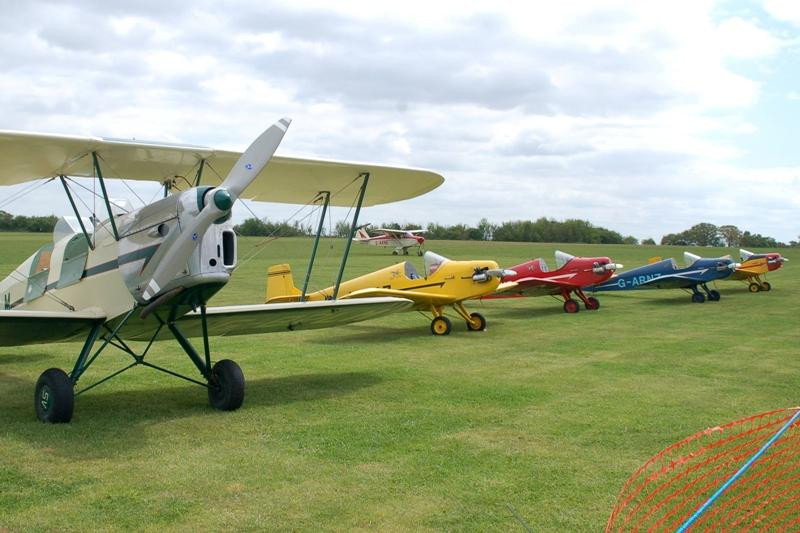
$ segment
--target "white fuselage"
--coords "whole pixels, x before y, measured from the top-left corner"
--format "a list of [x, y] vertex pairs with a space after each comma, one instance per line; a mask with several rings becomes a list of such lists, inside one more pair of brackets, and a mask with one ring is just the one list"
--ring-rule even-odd
[[[110, 320], [125, 313], [138, 304], [146, 304], [142, 297], [141, 274], [146, 265], [171, 232], [180, 232], [182, 219], [197, 214], [203, 191], [192, 189], [163, 199], [135, 211], [114, 216], [120, 239], [116, 240], [109, 220], [98, 224], [90, 236], [93, 246], [92, 250], [81, 231], [70, 231], [76, 226], [61, 219], [57, 225], [53, 242], [40, 248], [0, 283], [0, 291], [5, 309], [48, 311], [95, 311]], [[227, 282], [236, 264], [236, 241], [230, 221], [219, 221], [197, 238], [198, 243], [183, 270], [163, 289], [163, 293], [180, 286], [186, 288], [203, 284]]]

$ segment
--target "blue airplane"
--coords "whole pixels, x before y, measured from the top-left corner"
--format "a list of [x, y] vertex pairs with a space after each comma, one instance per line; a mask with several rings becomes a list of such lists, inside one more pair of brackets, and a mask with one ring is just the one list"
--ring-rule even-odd
[[[692, 293], [692, 302], [703, 303], [707, 297], [709, 301], [719, 301], [721, 297], [719, 292], [708, 288], [707, 283], [712, 281], [729, 277], [739, 265], [732, 260], [729, 256], [717, 258], [704, 258], [685, 251], [684, 258], [687, 266], [680, 269], [673, 259], [658, 260], [647, 265], [624, 272], [615, 275], [605, 282], [583, 288], [587, 291], [613, 291], [639, 289], [664, 288], [675, 288], [690, 289]], [[698, 289], [698, 285], [705, 291], [705, 295]]]

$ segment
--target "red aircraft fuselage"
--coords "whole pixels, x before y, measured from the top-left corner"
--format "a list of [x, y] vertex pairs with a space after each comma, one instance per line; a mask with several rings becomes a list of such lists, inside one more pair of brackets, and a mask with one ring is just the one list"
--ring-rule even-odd
[[549, 270], [543, 259], [535, 259], [509, 268], [517, 273], [512, 276], [506, 276], [502, 279], [504, 284], [513, 282], [517, 284], [503, 292], [496, 293], [487, 298], [497, 298], [521, 296], [561, 295], [565, 300], [564, 308], [566, 312], [577, 312], [579, 306], [577, 302], [570, 297], [573, 292], [585, 305], [587, 309], [593, 310], [599, 308], [599, 301], [595, 298], [586, 296], [581, 289], [586, 286], [602, 283], [611, 277], [620, 265], [615, 264], [609, 257], [574, 257], [570, 257], [563, 265], [555, 270]]

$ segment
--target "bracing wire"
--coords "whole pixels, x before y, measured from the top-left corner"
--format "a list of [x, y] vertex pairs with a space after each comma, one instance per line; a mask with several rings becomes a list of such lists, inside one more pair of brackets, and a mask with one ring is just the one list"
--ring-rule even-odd
[[6, 206], [11, 203], [16, 201], [29, 194], [36, 190], [42, 186], [54, 180], [56, 177], [51, 177], [49, 178], [45, 178], [40, 181], [35, 181], [28, 185], [23, 189], [14, 193], [8, 198], [4, 201], [0, 203], [0, 209]]
[[115, 176], [108, 176], [112, 179], [117, 179], [121, 181], [125, 186], [139, 201], [143, 206], [147, 205], [144, 201], [133, 189], [127, 182], [124, 178], [122, 178], [112, 165], [105, 160], [98, 154], [97, 158], [104, 163], [105, 167], [111, 170], [111, 173]]

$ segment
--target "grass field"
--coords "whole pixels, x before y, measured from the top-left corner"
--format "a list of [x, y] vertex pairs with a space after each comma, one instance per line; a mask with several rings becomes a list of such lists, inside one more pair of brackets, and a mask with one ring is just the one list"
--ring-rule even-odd
[[[78, 398], [71, 425], [39, 424], [33, 410], [33, 386], [39, 374], [48, 367], [71, 368], [80, 345], [60, 344], [0, 349], [0, 529], [19, 530], [354, 530], [521, 530], [515, 511], [536, 531], [601, 531], [622, 484], [638, 465], [667, 445], [704, 428], [763, 411], [800, 404], [800, 275], [800, 249], [782, 251], [792, 261], [769, 278], [774, 290], [751, 295], [743, 283], [719, 282], [722, 301], [693, 305], [683, 291], [648, 291], [600, 294], [601, 310], [566, 316], [560, 302], [547, 297], [472, 303], [489, 320], [488, 332], [470, 333], [459, 319], [450, 337], [432, 338], [428, 320], [412, 312], [334, 329], [211, 340], [216, 359], [233, 358], [243, 367], [247, 380], [245, 405], [234, 413], [215, 412], [208, 404], [204, 389], [146, 369], [136, 369]], [[267, 265], [290, 261], [299, 285], [312, 241], [286, 238], [268, 244], [242, 266], [212, 305], [263, 301]], [[551, 265], [555, 244], [432, 242], [428, 248], [455, 259], [491, 258], [506, 266], [534, 257], [544, 256]], [[561, 245], [572, 254], [607, 255], [631, 268], [656, 255], [681, 259], [683, 248], [585, 245]], [[8, 272], [50, 236], [2, 234], [2, 272]], [[346, 275], [360, 274], [396, 261], [385, 249], [354, 247]], [[324, 242], [313, 286], [321, 288], [334, 278], [344, 241]], [[152, 349], [152, 361], [193, 374], [191, 365], [176, 343], [162, 342]], [[86, 379], [100, 377], [127, 362], [122, 353], [107, 351]], [[261, 241], [240, 239], [240, 261]], [[702, 255], [719, 255], [736, 250], [689, 249]], [[409, 257], [421, 270], [421, 257]]]

